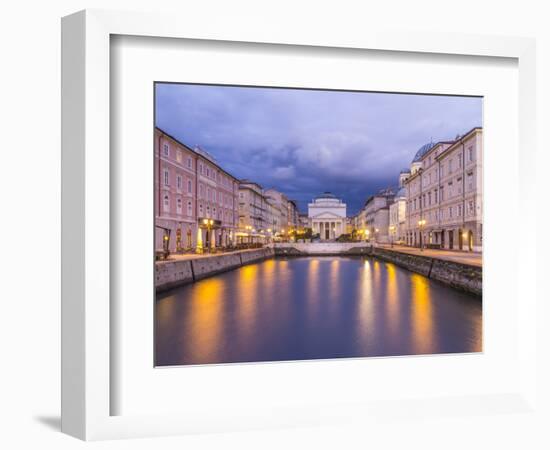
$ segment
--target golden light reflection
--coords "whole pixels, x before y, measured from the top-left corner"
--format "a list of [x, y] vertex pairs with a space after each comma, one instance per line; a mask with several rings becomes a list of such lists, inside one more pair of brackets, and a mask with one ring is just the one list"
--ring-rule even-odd
[[307, 278], [308, 284], [308, 289], [309, 299], [313, 301], [317, 301], [319, 292], [318, 290], [319, 286], [319, 259], [314, 259], [310, 261], [308, 268], [308, 274]]
[[374, 324], [375, 317], [373, 289], [374, 289], [373, 282], [372, 264], [370, 260], [366, 259], [360, 274], [358, 292], [359, 296], [358, 309], [358, 326], [357, 335], [365, 344], [369, 342], [369, 337], [373, 335], [375, 322]]
[[307, 275], [307, 314], [308, 320], [315, 321], [317, 313], [319, 312], [319, 277], [320, 263], [318, 259], [313, 259], [309, 261]]
[[192, 292], [192, 296], [190, 300], [190, 309], [188, 319], [182, 326], [182, 331], [189, 331], [188, 339], [184, 339], [184, 344], [187, 345], [193, 360], [199, 362], [215, 359], [217, 352], [221, 349], [222, 325], [222, 297], [221, 293], [224, 288], [224, 281], [220, 278], [213, 277], [198, 282]]
[[381, 285], [381, 276], [382, 272], [381, 267], [381, 263], [377, 260], [376, 259], [372, 265], [373, 269], [373, 281], [377, 287]]
[[411, 311], [412, 338], [414, 351], [417, 354], [433, 353], [435, 351], [434, 346], [435, 341], [432, 312], [432, 307], [429, 280], [424, 276], [414, 273], [411, 277], [412, 300]]
[[340, 261], [337, 259], [332, 259], [330, 267], [330, 283], [329, 281], [330, 289], [330, 296], [332, 300], [338, 300], [340, 292]]
[[261, 277], [263, 285], [262, 292], [266, 292], [266, 295], [262, 296], [262, 304], [265, 304], [269, 309], [272, 305], [272, 301], [275, 296], [271, 294], [276, 291], [277, 287], [276, 284], [277, 274], [277, 270], [276, 261], [273, 259], [265, 260], [261, 266], [262, 270]]
[[238, 291], [238, 300], [236, 312], [240, 338], [245, 339], [253, 334], [256, 321], [256, 316], [258, 296], [258, 264], [250, 264], [240, 268], [237, 284], [239, 288]]
[[396, 267], [392, 264], [385, 264], [387, 275], [387, 282], [386, 313], [387, 321], [389, 329], [389, 334], [393, 337], [399, 338], [400, 307], [399, 300], [399, 290]]

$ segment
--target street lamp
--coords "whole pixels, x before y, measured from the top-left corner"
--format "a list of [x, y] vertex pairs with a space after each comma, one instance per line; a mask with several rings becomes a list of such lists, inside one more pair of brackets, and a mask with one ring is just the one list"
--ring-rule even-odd
[[422, 232], [424, 227], [426, 223], [426, 219], [422, 219], [418, 221], [418, 224], [420, 228], [420, 251], [424, 251], [423, 250], [424, 241]]

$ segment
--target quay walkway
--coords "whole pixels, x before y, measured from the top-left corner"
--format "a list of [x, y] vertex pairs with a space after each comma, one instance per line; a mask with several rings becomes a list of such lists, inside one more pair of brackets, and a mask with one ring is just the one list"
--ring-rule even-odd
[[404, 253], [412, 255], [421, 256], [455, 262], [478, 267], [482, 267], [482, 253], [476, 252], [470, 252], [454, 250], [449, 250], [429, 249], [425, 248], [422, 250], [419, 248], [400, 245], [378, 244], [376, 247], [387, 249], [396, 252]]

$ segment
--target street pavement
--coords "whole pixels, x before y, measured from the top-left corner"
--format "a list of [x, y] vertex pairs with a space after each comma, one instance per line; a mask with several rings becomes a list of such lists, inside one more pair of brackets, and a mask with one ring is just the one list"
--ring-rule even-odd
[[475, 252], [457, 251], [450, 250], [428, 249], [424, 248], [422, 251], [418, 248], [399, 245], [394, 245], [392, 249], [390, 245], [377, 244], [380, 247], [385, 248], [404, 253], [423, 256], [456, 262], [469, 265], [472, 265], [480, 267], [482, 266], [482, 253]]
[[[472, 252], [434, 249], [422, 249], [400, 245], [395, 245], [392, 247], [388, 244], [377, 244], [378, 247], [386, 248], [395, 251], [409, 254], [441, 259], [480, 267], [482, 266], [482, 254], [477, 252]], [[167, 262], [171, 261], [203, 258], [213, 256], [213, 254], [206, 253], [202, 254], [197, 254], [192, 253], [188, 254], [171, 254]]]

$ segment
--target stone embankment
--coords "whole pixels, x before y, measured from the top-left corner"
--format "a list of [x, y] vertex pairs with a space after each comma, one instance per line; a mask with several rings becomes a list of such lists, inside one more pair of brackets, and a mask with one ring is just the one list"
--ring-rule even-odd
[[387, 248], [375, 247], [365, 243], [297, 243], [281, 244], [277, 243], [261, 249], [246, 250], [230, 253], [216, 255], [200, 256], [157, 262], [155, 266], [155, 285], [157, 291], [163, 291], [181, 285], [196, 281], [219, 273], [237, 268], [242, 266], [276, 256], [373, 256], [458, 289], [480, 296], [482, 295], [482, 268], [477, 266], [465, 264], [440, 258], [407, 253]]
[[157, 292], [164, 291], [172, 288], [199, 280], [219, 273], [234, 269], [244, 265], [260, 261], [273, 256], [274, 252], [272, 248], [257, 249], [238, 251], [230, 253], [209, 255], [198, 255], [194, 259], [193, 257], [155, 262], [155, 287]]
[[435, 257], [411, 254], [392, 249], [377, 247], [364, 243], [291, 243], [287, 244], [274, 244], [274, 251], [276, 256], [318, 256], [337, 255], [342, 256], [369, 255], [393, 263], [410, 271], [415, 272], [453, 287], [479, 296], [482, 294], [482, 268], [477, 266], [457, 262]]
[[392, 250], [374, 247], [372, 250], [372, 255], [380, 259], [390, 262], [407, 269], [456, 288], [479, 296], [482, 296], [482, 267], [460, 263], [443, 259], [409, 254]]

